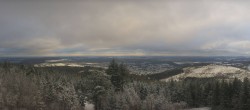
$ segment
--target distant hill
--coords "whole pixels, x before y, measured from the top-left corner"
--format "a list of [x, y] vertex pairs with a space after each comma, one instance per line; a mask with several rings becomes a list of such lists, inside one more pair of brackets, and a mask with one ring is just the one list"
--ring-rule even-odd
[[246, 77], [250, 78], [250, 71], [243, 69], [235, 67], [229, 66], [225, 66], [219, 65], [211, 64], [206, 66], [192, 67], [188, 67], [184, 68], [182, 73], [180, 74], [169, 77], [170, 78], [161, 79], [162, 81], [177, 80], [175, 81], [182, 80], [188, 78], [216, 78], [223, 79], [221, 78], [228, 79], [232, 79], [237, 78], [242, 80]]
[[153, 74], [151, 74], [147, 76], [152, 79], [159, 80], [171, 77], [177, 75], [181, 73], [183, 73], [183, 69], [181, 68], [177, 68], [169, 70], [159, 73]]
[[176, 68], [167, 70], [163, 72], [153, 74], [147, 75], [149, 78], [157, 80], [160, 80], [168, 78], [182, 73], [184, 72], [183, 69], [187, 67], [197, 67], [209, 65], [211, 63], [187, 63], [185, 64], [177, 65]]

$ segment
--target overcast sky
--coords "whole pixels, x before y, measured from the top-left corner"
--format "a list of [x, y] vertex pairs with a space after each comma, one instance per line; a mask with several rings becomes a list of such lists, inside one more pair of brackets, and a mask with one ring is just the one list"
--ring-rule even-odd
[[209, 0], [205, 1], [195, 0], [191, 0], [187, 2], [179, 0], [171, 0], [167, 1], [161, 0], [136, 0], [132, 1], [110, 0], [91, 0], [87, 1], [75, 0], [71, 0], [67, 2], [64, 0], [33, 0], [35, 1], [27, 0], [7, 0], [5, 1], [0, 1], [0, 56], [70, 56], [93, 55], [97, 56], [102, 55], [109, 55], [113, 56], [122, 55], [160, 55], [197, 56], [232, 55], [236, 56], [245, 55], [250, 55], [250, 1], [215, 1]]

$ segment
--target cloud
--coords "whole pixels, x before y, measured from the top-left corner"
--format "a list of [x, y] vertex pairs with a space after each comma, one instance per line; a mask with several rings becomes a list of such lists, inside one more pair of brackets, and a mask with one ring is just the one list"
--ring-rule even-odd
[[210, 43], [204, 44], [201, 48], [202, 50], [211, 51], [217, 51], [226, 52], [231, 54], [242, 55], [246, 55], [250, 54], [250, 40], [221, 40], [223, 41], [218, 41]]
[[249, 35], [250, 21], [250, 16], [248, 13], [250, 2], [244, 1], [152, 1], [115, 1], [109, 0], [105, 1], [94, 1], [14, 1], [2, 1], [0, 4], [0, 55], [4, 56], [13, 55], [21, 56], [32, 55], [36, 56], [51, 55], [248, 55], [250, 50], [248, 47], [250, 39]]

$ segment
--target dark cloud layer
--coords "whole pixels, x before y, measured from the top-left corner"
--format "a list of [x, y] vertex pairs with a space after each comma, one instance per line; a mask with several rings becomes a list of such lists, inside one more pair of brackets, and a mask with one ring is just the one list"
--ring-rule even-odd
[[43, 56], [66, 55], [249, 55], [250, 53], [250, 23], [250, 16], [248, 13], [250, 6], [250, 2], [244, 1], [155, 1], [151, 0], [145, 1], [116, 1], [112, 0], [100, 1], [60, 1], [56, 0], [52, 1], [39, 1], [41, 0], [31, 1], [27, 0], [25, 1], [0, 1], [0, 56]]

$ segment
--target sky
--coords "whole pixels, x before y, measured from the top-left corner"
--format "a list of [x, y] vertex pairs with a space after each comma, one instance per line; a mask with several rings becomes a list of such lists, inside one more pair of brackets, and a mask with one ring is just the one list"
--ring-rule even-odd
[[136, 0], [71, 0], [69, 1], [63, 0], [3, 0], [0, 3], [0, 56], [246, 56], [250, 55], [250, 1], [239, 0], [235, 1], [231, 0], [223, 0], [219, 1], [211, 0]]

